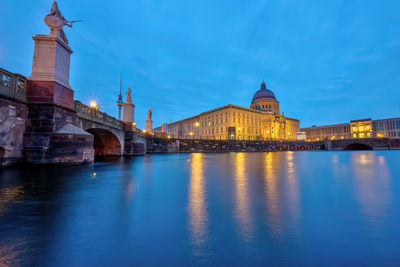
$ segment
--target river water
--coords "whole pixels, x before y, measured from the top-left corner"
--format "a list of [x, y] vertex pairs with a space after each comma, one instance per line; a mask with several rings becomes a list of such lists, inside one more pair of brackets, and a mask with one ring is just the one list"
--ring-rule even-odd
[[358, 265], [400, 265], [400, 151], [343, 151], [339, 152], [293, 152], [149, 155], [142, 157], [104, 159], [91, 165], [71, 166], [32, 166], [0, 170], [0, 265], [66, 266], [199, 265]]

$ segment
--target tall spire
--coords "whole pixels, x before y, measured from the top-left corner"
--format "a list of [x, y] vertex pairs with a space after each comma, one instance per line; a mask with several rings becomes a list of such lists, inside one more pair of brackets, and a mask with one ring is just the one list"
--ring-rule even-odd
[[120, 91], [119, 93], [117, 103], [116, 101], [118, 108], [119, 112], [118, 113], [118, 117], [121, 121], [121, 109], [123, 105], [122, 92], [122, 73], [121, 71], [120, 78]]
[[121, 71], [120, 78], [120, 94], [122, 97], [122, 73]]

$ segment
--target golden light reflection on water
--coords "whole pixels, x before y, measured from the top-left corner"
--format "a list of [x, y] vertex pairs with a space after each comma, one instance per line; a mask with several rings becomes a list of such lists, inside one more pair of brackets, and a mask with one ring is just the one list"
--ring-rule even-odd
[[[14, 240], [9, 240], [6, 242], [5, 240], [1, 240], [1, 235], [0, 237], [0, 266], [20, 266], [18, 258], [24, 253], [27, 252], [21, 247], [24, 247], [25, 243], [24, 241]], [[18, 186], [15, 186], [3, 189], [0, 189], [0, 218], [7, 210], [7, 204], [17, 201], [23, 197], [24, 192], [24, 188], [23, 184]]]
[[248, 185], [247, 180], [245, 163], [246, 155], [243, 153], [236, 153], [235, 156], [235, 213], [235, 217], [239, 226], [240, 235], [245, 241], [249, 241], [251, 238], [253, 230], [252, 220], [249, 207]]
[[190, 232], [191, 238], [195, 245], [200, 245], [206, 240], [208, 216], [206, 210], [206, 194], [204, 176], [204, 161], [202, 153], [191, 153], [190, 166], [191, 170], [190, 174], [189, 197], [189, 212]]
[[23, 188], [24, 188], [23, 185], [18, 185], [20, 186], [15, 186], [3, 189], [0, 189], [0, 216], [3, 214], [6, 209], [6, 204], [10, 202], [16, 201], [23, 196], [24, 191]]
[[297, 226], [299, 222], [300, 210], [301, 207], [300, 202], [300, 193], [296, 168], [296, 163], [295, 165], [294, 159], [293, 152], [291, 151], [290, 151], [286, 153], [287, 170], [288, 192], [288, 199], [290, 212], [290, 216], [293, 221], [292, 220], [292, 225], [296, 227]]
[[6, 266], [23, 266], [20, 259], [24, 257], [30, 250], [30, 249], [27, 245], [27, 241], [22, 239], [16, 239], [12, 240], [8, 240], [0, 241], [0, 265], [1, 267]]
[[351, 158], [352, 169], [354, 174], [355, 188], [355, 194], [361, 209], [361, 213], [365, 218], [368, 224], [372, 226], [379, 225], [379, 220], [384, 219], [387, 215], [387, 211], [392, 202], [392, 193], [391, 176], [383, 156], [377, 156], [376, 152], [368, 151], [362, 152], [353, 152]]
[[[265, 161], [264, 168], [265, 166], [264, 177], [265, 185], [266, 203], [268, 214], [267, 218], [271, 233], [275, 236], [281, 236], [285, 231], [285, 220], [289, 219], [292, 220], [291, 225], [297, 229], [299, 222], [301, 212], [300, 197], [300, 193], [298, 181], [298, 177], [293, 152], [289, 151], [284, 153], [266, 153], [264, 161]], [[281, 183], [285, 183], [287, 185], [280, 188]]]
[[282, 223], [281, 212], [279, 202], [279, 198], [278, 183], [275, 165], [278, 169], [279, 163], [279, 158], [277, 153], [265, 153], [265, 173], [264, 177], [265, 183], [265, 191], [267, 203], [266, 204], [268, 211], [269, 215], [268, 217], [269, 223], [268, 223], [271, 227], [272, 234], [276, 235], [280, 235], [284, 232]]

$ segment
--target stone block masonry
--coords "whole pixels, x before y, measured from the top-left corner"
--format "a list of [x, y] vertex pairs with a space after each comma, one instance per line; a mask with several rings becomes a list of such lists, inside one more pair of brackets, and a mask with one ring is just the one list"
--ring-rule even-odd
[[0, 166], [7, 166], [22, 160], [23, 154], [23, 134], [24, 134], [27, 109], [26, 105], [22, 102], [6, 99], [8, 98], [0, 98]]
[[138, 155], [142, 155], [146, 154], [146, 149], [147, 141], [145, 136], [137, 132], [133, 131], [125, 131], [125, 140], [124, 155], [129, 156]]
[[299, 150], [312, 150], [321, 148], [320, 144], [308, 144], [304, 142], [285, 142], [263, 141], [246, 141], [224, 140], [200, 140], [178, 139], [147, 138], [147, 153], [177, 153], [200, 152], [265, 152], [276, 151]]

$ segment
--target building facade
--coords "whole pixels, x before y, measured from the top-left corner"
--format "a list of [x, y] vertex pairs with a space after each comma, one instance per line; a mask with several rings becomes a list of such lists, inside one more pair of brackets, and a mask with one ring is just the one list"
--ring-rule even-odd
[[167, 135], [173, 138], [192, 139], [240, 140], [277, 140], [281, 141], [288, 140], [296, 140], [296, 135], [299, 130], [299, 120], [287, 117], [280, 113], [279, 108], [279, 104], [273, 92], [266, 88], [265, 82], [261, 82], [261, 88], [254, 94], [249, 108], [239, 106], [230, 104], [201, 113], [195, 116], [172, 123], [167, 125]]
[[306, 141], [318, 141], [327, 139], [331, 140], [340, 139], [380, 138], [400, 138], [400, 118], [395, 118], [375, 120], [369, 119], [352, 120], [348, 123], [339, 124], [322, 126], [314, 126], [306, 128], [302, 128], [301, 131], [306, 133]]

